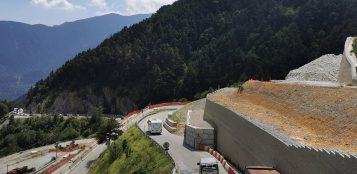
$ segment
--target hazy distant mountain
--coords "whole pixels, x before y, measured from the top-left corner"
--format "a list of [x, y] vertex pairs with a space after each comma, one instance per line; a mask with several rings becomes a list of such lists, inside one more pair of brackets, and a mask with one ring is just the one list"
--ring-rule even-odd
[[116, 14], [107, 14], [109, 15], [100, 16], [71, 22], [67, 22], [63, 24], [51, 27], [43, 25], [30, 25], [22, 23], [6, 21], [0, 21], [0, 99], [13, 99], [25, 93], [28, 88], [40, 79], [46, 77], [50, 71], [55, 69], [80, 52], [95, 47], [106, 38], [119, 31], [125, 26], [129, 26], [151, 16], [146, 14], [145, 15], [123, 16]]

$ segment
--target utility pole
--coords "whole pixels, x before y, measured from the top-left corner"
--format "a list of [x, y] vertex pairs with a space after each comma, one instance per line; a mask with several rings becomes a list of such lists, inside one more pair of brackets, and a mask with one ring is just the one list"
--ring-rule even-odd
[[55, 143], [56, 155], [56, 160], [57, 158], [57, 154], [58, 146], [58, 142]]

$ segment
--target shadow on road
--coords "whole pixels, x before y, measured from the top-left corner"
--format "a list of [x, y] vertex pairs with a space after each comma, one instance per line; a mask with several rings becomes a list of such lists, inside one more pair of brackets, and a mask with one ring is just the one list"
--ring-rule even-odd
[[91, 160], [87, 162], [86, 167], [88, 170], [92, 164], [95, 160]]
[[186, 144], [184, 140], [182, 146], [183, 144], [183, 148], [184, 147], [192, 152], [202, 152], [202, 150], [198, 150], [193, 148], [187, 144]]
[[159, 133], [153, 134], [148, 131], [146, 131], [146, 135], [149, 136], [159, 136], [163, 134], [157, 134]]

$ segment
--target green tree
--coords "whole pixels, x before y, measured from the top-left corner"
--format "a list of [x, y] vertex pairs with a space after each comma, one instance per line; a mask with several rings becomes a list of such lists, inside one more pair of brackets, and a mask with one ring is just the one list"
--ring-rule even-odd
[[106, 120], [104, 124], [102, 124], [95, 136], [99, 144], [106, 143], [109, 145], [110, 145], [111, 140], [113, 140], [115, 139], [123, 133], [119, 128], [119, 126], [115, 120], [116, 119], [108, 119], [110, 120]]
[[9, 107], [5, 104], [1, 102], [0, 105], [0, 117], [3, 116], [9, 112]]

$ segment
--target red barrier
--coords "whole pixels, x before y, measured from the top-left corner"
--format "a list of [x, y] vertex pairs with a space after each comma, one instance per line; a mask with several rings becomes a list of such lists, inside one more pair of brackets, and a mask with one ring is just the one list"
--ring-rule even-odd
[[208, 151], [212, 156], [213, 150], [213, 149], [209, 147], [208, 150]]
[[208, 147], [208, 151], [207, 149], [208, 153], [209, 153], [217, 159], [223, 166], [228, 173], [229, 174], [238, 174], [238, 172], [233, 168], [229, 165], [222, 155], [221, 155], [216, 151], [215, 151], [210, 147]]
[[237, 172], [231, 167], [229, 167], [228, 174], [237, 174]]
[[[150, 105], [144, 108], [145, 109], [150, 109], [166, 106], [182, 105], [185, 105], [191, 102], [165, 102], [167, 103], [162, 103], [158, 104]], [[121, 124], [126, 120], [130, 118], [132, 116], [141, 112], [143, 110], [135, 110], [137, 111], [133, 111], [128, 114], [122, 118], [123, 119], [119, 122], [117, 123]]]
[[67, 158], [63, 159], [59, 162], [46, 170], [40, 174], [50, 174], [52, 173], [61, 167], [77, 155], [72, 155], [70, 154]]
[[220, 156], [221, 156], [217, 151], [215, 156], [218, 161]]
[[167, 103], [162, 103], [158, 104], [150, 105], [144, 108], [147, 109], [147, 108], [150, 109], [160, 107], [166, 106], [181, 105], [185, 105], [191, 102], [165, 102]]

